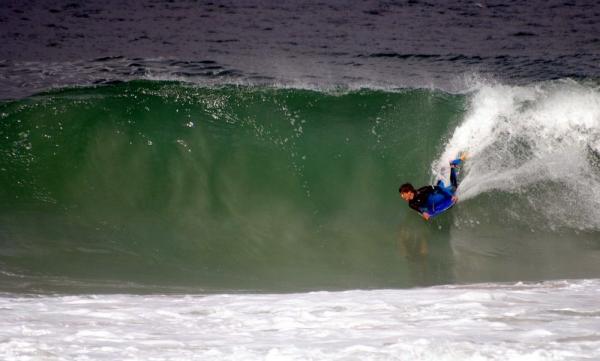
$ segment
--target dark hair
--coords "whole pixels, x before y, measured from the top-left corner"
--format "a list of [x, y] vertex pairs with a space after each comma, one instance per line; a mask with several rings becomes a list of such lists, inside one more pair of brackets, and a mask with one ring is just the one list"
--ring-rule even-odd
[[399, 189], [399, 193], [409, 193], [407, 192], [415, 193], [415, 189], [412, 184], [408, 183], [404, 183], [406, 184], [401, 185]]

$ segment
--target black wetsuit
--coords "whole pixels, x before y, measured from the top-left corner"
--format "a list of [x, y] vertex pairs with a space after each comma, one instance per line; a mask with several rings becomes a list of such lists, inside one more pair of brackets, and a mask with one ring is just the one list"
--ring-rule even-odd
[[413, 199], [409, 201], [409, 206], [413, 209], [422, 214], [425, 212], [431, 214], [435, 211], [436, 205], [442, 199], [448, 199], [453, 197], [458, 185], [458, 181], [455, 167], [462, 163], [462, 159], [455, 159], [451, 164], [450, 177], [451, 185], [447, 187], [444, 185], [443, 181], [439, 180], [436, 186], [430, 185], [422, 187], [415, 191]]
[[431, 185], [422, 187], [415, 191], [414, 198], [409, 201], [409, 206], [418, 212], [423, 214], [424, 210], [428, 208], [428, 202], [430, 195], [434, 194], [436, 191], [435, 187]]

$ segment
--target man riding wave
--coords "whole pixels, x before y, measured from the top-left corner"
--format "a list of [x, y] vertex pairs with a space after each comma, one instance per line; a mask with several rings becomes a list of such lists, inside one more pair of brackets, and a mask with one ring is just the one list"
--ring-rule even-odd
[[458, 158], [450, 162], [450, 185], [446, 186], [442, 180], [438, 180], [436, 186], [430, 185], [415, 189], [412, 184], [406, 183], [400, 186], [399, 191], [401, 197], [408, 202], [410, 207], [420, 213], [426, 221], [433, 215], [450, 207], [457, 202], [458, 198], [455, 195], [458, 186], [457, 173], [457, 169], [465, 160], [467, 156], [466, 153], [462, 153]]

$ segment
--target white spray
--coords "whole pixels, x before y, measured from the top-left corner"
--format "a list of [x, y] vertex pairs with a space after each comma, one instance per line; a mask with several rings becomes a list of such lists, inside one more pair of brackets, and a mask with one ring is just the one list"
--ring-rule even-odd
[[467, 151], [470, 157], [465, 167], [458, 193], [459, 198], [464, 202], [486, 192], [506, 192], [524, 195], [529, 205], [558, 227], [573, 227], [579, 229], [600, 230], [600, 90], [597, 85], [583, 84], [572, 81], [559, 81], [527, 86], [507, 86], [495, 84], [482, 84], [472, 93], [465, 118], [451, 136], [442, 155], [432, 165], [433, 175], [439, 176], [447, 172], [448, 162], [462, 151]]

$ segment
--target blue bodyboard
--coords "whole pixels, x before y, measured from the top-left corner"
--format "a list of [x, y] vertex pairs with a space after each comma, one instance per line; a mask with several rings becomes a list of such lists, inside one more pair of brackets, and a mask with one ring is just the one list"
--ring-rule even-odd
[[448, 197], [443, 199], [435, 204], [435, 208], [430, 214], [429, 212], [430, 217], [434, 217], [444, 212], [452, 207], [455, 203], [457, 203], [452, 200], [453, 199]]

